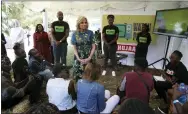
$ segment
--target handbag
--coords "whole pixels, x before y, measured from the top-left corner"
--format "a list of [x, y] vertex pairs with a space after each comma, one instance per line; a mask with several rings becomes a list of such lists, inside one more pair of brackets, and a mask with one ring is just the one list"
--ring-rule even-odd
[[150, 91], [149, 87], [146, 82], [141, 75], [140, 73], [139, 75], [139, 73], [135, 71], [137, 74], [137, 75], [141, 81], [142, 81], [144, 85], [147, 90], [148, 98], [148, 102], [149, 104]]

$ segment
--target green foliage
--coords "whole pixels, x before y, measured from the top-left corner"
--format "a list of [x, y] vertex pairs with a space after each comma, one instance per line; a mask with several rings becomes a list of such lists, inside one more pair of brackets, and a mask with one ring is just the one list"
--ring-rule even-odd
[[35, 12], [30, 9], [29, 10], [23, 2], [2, 2], [2, 32], [6, 34], [4, 35], [9, 35], [9, 32], [11, 28], [11, 24], [13, 19], [17, 19], [21, 24], [22, 27], [25, 28], [31, 26], [36, 26], [36, 24], [41, 23], [42, 23], [42, 14], [39, 12]]

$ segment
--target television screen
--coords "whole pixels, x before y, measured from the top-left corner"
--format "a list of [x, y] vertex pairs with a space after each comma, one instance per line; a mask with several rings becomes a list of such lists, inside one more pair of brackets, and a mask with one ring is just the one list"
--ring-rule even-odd
[[156, 15], [155, 20], [153, 33], [163, 35], [173, 36], [178, 37], [188, 37], [188, 8], [183, 8], [179, 9], [163, 10], [158, 10], [156, 13]]

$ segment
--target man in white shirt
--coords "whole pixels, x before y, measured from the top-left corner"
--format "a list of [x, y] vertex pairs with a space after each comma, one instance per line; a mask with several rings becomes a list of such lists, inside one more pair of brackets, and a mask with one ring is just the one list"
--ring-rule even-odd
[[21, 23], [17, 20], [14, 20], [13, 27], [12, 29], [11, 27], [10, 36], [10, 37], [12, 41], [12, 45], [13, 47], [15, 43], [20, 43], [21, 47], [20, 45], [20, 48], [24, 49], [24, 31], [20, 24]]
[[[47, 93], [49, 99], [49, 103], [51, 103], [57, 106], [61, 113], [62, 112], [64, 114], [68, 114], [73, 113], [73, 114], [77, 112], [75, 98], [76, 100], [76, 94], [74, 86], [74, 81], [69, 79], [69, 74], [67, 70], [61, 69], [61, 71], [56, 71], [55, 75], [56, 74], [57, 74], [56, 78], [49, 79], [47, 83], [46, 89], [46, 93]], [[55, 67], [57, 68], [55, 69], [59, 69], [60, 66], [61, 68], [61, 64], [57, 64]], [[59, 67], [56, 66], [58, 65]]]

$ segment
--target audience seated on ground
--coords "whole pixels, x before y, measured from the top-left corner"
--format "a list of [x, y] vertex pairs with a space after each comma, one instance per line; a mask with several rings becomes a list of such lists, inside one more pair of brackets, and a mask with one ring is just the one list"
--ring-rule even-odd
[[96, 82], [96, 80], [98, 80], [101, 73], [101, 66], [96, 64], [88, 63], [86, 66], [84, 71], [83, 78], [78, 81], [77, 84], [77, 107], [78, 111], [82, 114], [95, 114], [104, 113], [108, 114], [112, 112], [112, 111], [118, 103], [119, 101], [119, 96], [115, 95], [108, 99], [106, 103], [105, 100], [105, 91], [104, 86]]
[[48, 96], [49, 100], [49, 103], [51, 103], [55, 105], [59, 110], [62, 114], [73, 114], [77, 113], [76, 104], [76, 94], [74, 85], [74, 81], [69, 78], [69, 71], [65, 69], [62, 69], [62, 65], [60, 64], [56, 64], [54, 67], [55, 78], [49, 79], [47, 83], [46, 92]]
[[52, 72], [46, 67], [51, 65], [51, 64], [44, 60], [44, 59], [38, 51], [39, 50], [33, 49], [32, 48], [29, 52], [29, 69], [31, 73], [40, 75], [42, 79], [46, 80], [46, 81], [54, 76]]
[[28, 64], [26, 59], [24, 58], [26, 58], [26, 54], [24, 50], [21, 47], [20, 49], [20, 44], [16, 43], [14, 47], [13, 47], [15, 54], [17, 58], [15, 60], [12, 64], [13, 71], [14, 77], [14, 82], [17, 88], [21, 88], [29, 81], [28, 74], [29, 76], [28, 68]]
[[24, 113], [27, 114], [59, 114], [59, 110], [58, 109], [55, 105], [48, 103], [41, 103], [43, 104], [36, 105], [32, 107], [26, 112]]
[[144, 103], [143, 101], [136, 99], [133, 98], [129, 99], [124, 100], [124, 102], [122, 103], [118, 112], [118, 114], [154, 114], [156, 113], [152, 110], [153, 109], [149, 107], [148, 103]]
[[128, 72], [124, 74], [123, 79], [119, 88], [121, 94], [119, 94], [122, 102], [125, 98], [136, 98], [146, 103], [149, 103], [150, 95], [150, 93], [153, 89], [154, 84], [153, 83], [153, 79], [151, 74], [146, 71], [147, 66], [148, 68], [148, 63], [146, 59], [142, 58], [136, 58], [134, 62], [135, 62], [134, 72]]

